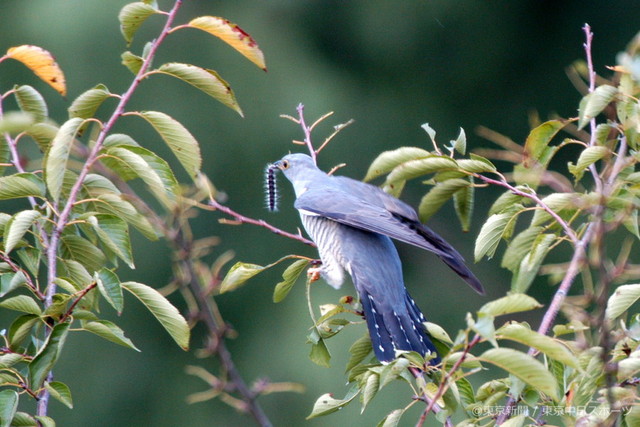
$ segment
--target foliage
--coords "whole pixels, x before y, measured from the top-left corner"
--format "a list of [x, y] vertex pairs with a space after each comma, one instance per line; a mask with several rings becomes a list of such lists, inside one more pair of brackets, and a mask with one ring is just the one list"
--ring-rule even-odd
[[[200, 258], [212, 242], [194, 242], [189, 233], [188, 218], [203, 197], [212, 197], [214, 189], [200, 170], [202, 161], [198, 142], [178, 120], [160, 111], [132, 111], [126, 107], [140, 85], [159, 73], [182, 80], [242, 115], [232, 89], [215, 71], [191, 64], [171, 62], [154, 67], [153, 59], [166, 38], [178, 31], [191, 28], [203, 30], [228, 44], [259, 67], [266, 70], [262, 53], [255, 41], [237, 25], [220, 17], [199, 16], [184, 24], [173, 25], [183, 1], [175, 0], [170, 10], [162, 10], [155, 0], [146, 0], [125, 5], [119, 14], [120, 30], [129, 45], [137, 31], [152, 14], [164, 17], [164, 23], [155, 38], [142, 46], [141, 53], [123, 52], [122, 62], [134, 75], [128, 88], [118, 95], [102, 83], [90, 88], [70, 102], [67, 120], [59, 124], [50, 118], [45, 96], [33, 86], [17, 85], [0, 96], [0, 197], [4, 204], [0, 216], [0, 308], [15, 312], [15, 318], [3, 332], [0, 350], [0, 425], [56, 425], [48, 413], [49, 397], [72, 409], [72, 392], [65, 383], [52, 380], [56, 364], [64, 360], [64, 344], [79, 332], [88, 332], [109, 341], [138, 351], [134, 343], [117, 324], [107, 319], [110, 310], [101, 310], [106, 304], [117, 314], [122, 313], [129, 293], [152, 314], [181, 348], [189, 351], [190, 328], [204, 317], [212, 342], [225, 335], [225, 324], [214, 317], [217, 310], [202, 280], [216, 278], [202, 274]], [[151, 241], [166, 238], [184, 257], [176, 259], [176, 271], [185, 273], [173, 280], [173, 289], [181, 289], [186, 301], [198, 301], [195, 307], [188, 304], [190, 323], [181, 315], [163, 293], [149, 285], [120, 279], [127, 272], [120, 266], [136, 267], [130, 236], [132, 228]], [[222, 360], [219, 393], [227, 403], [252, 414], [262, 426], [270, 423], [254, 399], [261, 392], [296, 390], [297, 385], [261, 385], [261, 390], [249, 390], [238, 374], [224, 345], [218, 344], [214, 353]], [[0, 61], [17, 60], [64, 97], [67, 93], [64, 72], [51, 53], [36, 45], [10, 47]], [[112, 131], [124, 115], [146, 121], [176, 158], [164, 158], [126, 134]], [[187, 174], [197, 191], [185, 190], [176, 177]], [[30, 399], [37, 401], [35, 414], [26, 413]], [[42, 154], [33, 158], [29, 144], [35, 143]], [[184, 173], [174, 173], [176, 159]], [[223, 257], [210, 274], [223, 265]]]
[[[592, 33], [586, 24], [586, 64], [579, 64], [574, 71], [583, 75], [586, 89], [578, 108], [578, 117], [566, 119], [554, 118], [535, 126], [522, 146], [496, 139], [508, 155], [492, 150], [465, 155], [468, 147], [464, 130], [444, 148], [437, 142], [436, 131], [427, 124], [423, 125], [433, 148], [402, 147], [380, 154], [371, 165], [364, 180], [383, 178], [382, 188], [398, 197], [408, 181], [419, 179], [429, 187], [418, 208], [424, 222], [451, 199], [463, 230], [469, 229], [476, 192], [487, 186], [501, 187], [505, 192], [494, 202], [476, 240], [474, 259], [492, 258], [502, 251], [501, 265], [512, 273], [511, 288], [507, 295], [485, 304], [475, 314], [468, 313], [465, 324], [452, 339], [439, 325], [427, 324], [443, 362], [433, 367], [419, 355], [409, 352], [388, 365], [380, 365], [372, 355], [370, 343], [366, 336], [352, 344], [346, 373], [351, 387], [342, 400], [326, 394], [319, 397], [308, 418], [329, 415], [359, 398], [363, 412], [379, 391], [395, 379], [407, 383], [415, 397], [405, 407], [391, 410], [379, 425], [396, 426], [406, 409], [421, 402], [426, 406], [417, 425], [423, 425], [432, 410], [443, 425], [453, 425], [453, 417], [460, 419], [459, 426], [544, 424], [549, 420], [560, 420], [567, 425], [638, 425], [639, 317], [633, 306], [640, 296], [637, 267], [630, 263], [634, 245], [640, 237], [638, 222], [638, 150], [640, 146], [640, 74], [640, 35], [632, 42], [609, 80], [595, 75], [591, 58]], [[309, 291], [313, 276], [307, 276], [307, 296], [312, 322], [308, 339], [311, 360], [322, 366], [329, 366], [331, 354], [325, 341], [352, 324], [362, 324], [358, 302], [345, 297], [336, 304], [322, 305], [317, 319]], [[526, 294], [537, 277], [546, 276], [558, 288], [550, 304], [542, 304]], [[227, 289], [234, 289], [265, 268], [238, 262], [225, 279]], [[513, 314], [546, 306], [541, 324], [534, 330], [526, 323], [508, 319]], [[306, 137], [303, 143], [314, 158], [320, 150], [311, 143], [311, 126], [306, 126], [301, 105], [298, 118], [288, 117], [301, 125]], [[572, 256], [562, 265], [544, 265], [548, 253], [570, 247]], [[513, 170], [504, 174], [488, 157], [513, 160]], [[297, 261], [285, 270], [288, 290], [299, 273]], [[473, 387], [472, 380], [487, 369], [492, 379]], [[561, 155], [574, 157], [566, 166], [567, 178], [556, 160]], [[580, 276], [583, 288], [567, 295]], [[278, 283], [276, 303], [284, 298]], [[560, 310], [565, 318], [556, 323]]]

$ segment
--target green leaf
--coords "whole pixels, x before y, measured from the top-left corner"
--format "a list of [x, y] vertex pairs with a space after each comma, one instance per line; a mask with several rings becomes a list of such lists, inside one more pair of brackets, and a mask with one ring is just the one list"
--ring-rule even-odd
[[458, 170], [458, 163], [452, 158], [445, 156], [440, 156], [432, 155], [424, 158], [420, 158], [413, 160], [409, 160], [398, 165], [387, 175], [386, 183], [398, 182], [413, 179], [425, 175], [437, 172], [449, 170]]
[[507, 226], [515, 214], [511, 213], [502, 213], [500, 214], [495, 214], [490, 216], [482, 227], [476, 240], [474, 253], [474, 257], [476, 262], [486, 255], [488, 258], [492, 258], [504, 233]]
[[148, 17], [160, 12], [150, 5], [143, 2], [135, 2], [126, 5], [121, 9], [118, 17], [120, 22], [120, 28], [123, 36], [127, 43], [130, 44], [137, 30]]
[[136, 177], [141, 178], [158, 199], [166, 205], [173, 200], [178, 192], [178, 183], [169, 166], [166, 162], [154, 153], [144, 148], [137, 146], [127, 146], [119, 145], [105, 148], [103, 151], [108, 157], [102, 158], [104, 163], [119, 174], [123, 180], [127, 180]]
[[542, 307], [543, 305], [539, 303], [533, 298], [525, 294], [520, 294], [514, 293], [490, 302], [482, 306], [479, 311], [493, 316], [497, 316], [519, 312], [528, 311]]
[[528, 136], [525, 143], [523, 155], [524, 161], [523, 163], [525, 167], [529, 168], [538, 163], [546, 164], [540, 159], [545, 153], [548, 146], [551, 141], [566, 124], [567, 123], [560, 120], [551, 120], [541, 124], [532, 130]]
[[133, 343], [130, 339], [125, 336], [124, 331], [112, 322], [104, 320], [97, 320], [83, 323], [82, 329], [99, 336], [107, 340], [128, 348], [140, 351]]
[[55, 201], [59, 200], [64, 178], [71, 146], [79, 129], [84, 123], [84, 119], [76, 117], [67, 121], [61, 126], [51, 144], [45, 163], [45, 175], [47, 186]]
[[21, 271], [15, 273], [5, 273], [0, 276], [0, 297], [3, 297], [26, 283], [26, 278], [23, 272]]
[[106, 261], [105, 254], [85, 238], [71, 234], [61, 236], [60, 245], [63, 257], [77, 261], [85, 267], [91, 272], [98, 271], [105, 265]]
[[26, 295], [19, 295], [13, 297], [7, 298], [0, 302], [0, 307], [8, 309], [26, 313], [40, 316], [42, 313], [41, 309], [37, 302], [31, 297]]
[[361, 399], [362, 403], [361, 412], [362, 414], [370, 401], [374, 398], [377, 393], [379, 389], [380, 383], [380, 376], [370, 371], [364, 374], [364, 379], [365, 377], [364, 383], [361, 387]]
[[17, 411], [19, 397], [18, 393], [14, 390], [8, 389], [0, 391], [0, 427], [10, 427], [13, 418]]
[[376, 427], [397, 427], [399, 424], [401, 418], [405, 411], [405, 409], [396, 409], [389, 413]]
[[[553, 193], [541, 199], [554, 213], [559, 213], [564, 210], [575, 209], [579, 200], [579, 195], [572, 193]], [[531, 222], [531, 226], [539, 226], [552, 219], [552, 216], [545, 210], [539, 207], [535, 211]]]
[[308, 342], [312, 343], [312, 347], [309, 356], [310, 360], [320, 366], [325, 367], [330, 367], [330, 362], [331, 356], [324, 339], [322, 339], [318, 330], [314, 328], [308, 338]]
[[579, 118], [578, 127], [581, 129], [588, 124], [590, 120], [594, 118], [602, 112], [607, 106], [610, 103], [614, 100], [618, 93], [618, 89], [616, 87], [608, 85], [601, 85], [595, 89], [592, 93], [587, 94], [580, 103], [579, 112]]
[[10, 111], [0, 116], [0, 133], [5, 134], [3, 133], [17, 134], [24, 132], [34, 124], [35, 120], [34, 116], [30, 113], [19, 111]]
[[528, 289], [537, 275], [543, 261], [550, 249], [551, 244], [555, 242], [557, 238], [554, 234], [542, 234], [537, 237], [532, 245], [531, 250], [527, 252], [521, 261], [516, 275], [514, 274], [511, 286], [511, 291], [517, 293], [525, 293]]
[[102, 295], [117, 312], [119, 316], [122, 312], [124, 303], [122, 290], [118, 276], [113, 271], [103, 268], [99, 271], [94, 273], [94, 278], [97, 284], [99, 290]]
[[348, 362], [346, 366], [345, 372], [348, 372], [356, 366], [360, 364], [372, 351], [372, 346], [370, 338], [367, 332], [367, 334], [355, 341], [349, 349], [350, 357]]
[[512, 239], [504, 253], [501, 266], [515, 273], [520, 267], [523, 258], [530, 253], [534, 242], [538, 236], [542, 234], [544, 227], [529, 227], [518, 234]]
[[355, 384], [342, 400], [336, 399], [329, 393], [324, 394], [317, 399], [310, 415], [306, 419], [310, 419], [330, 414], [337, 411], [351, 402], [359, 393], [359, 387]]
[[432, 156], [427, 150], [415, 147], [401, 147], [394, 150], [382, 152], [370, 165], [365, 177], [363, 181], [368, 181], [388, 173], [400, 165], [409, 161]]
[[179, 79], [191, 85], [217, 100], [226, 106], [237, 112], [241, 116], [243, 116], [242, 111], [231, 88], [227, 82], [219, 76], [217, 72], [188, 64], [178, 63], [167, 63], [158, 68], [157, 72], [163, 73]]
[[507, 420], [503, 423], [502, 422], [501, 427], [522, 427], [527, 419], [527, 415], [525, 414], [519, 414], [521, 415], [514, 416], [514, 417]]
[[[454, 193], [453, 196], [455, 211], [461, 224], [463, 231], [468, 232], [470, 228], [471, 220], [473, 211], [475, 188], [472, 184], [462, 188]], [[473, 177], [469, 177], [470, 183], [473, 184]]]
[[457, 192], [470, 186], [471, 184], [468, 180], [460, 178], [455, 179], [450, 179], [435, 185], [421, 200], [418, 208], [420, 220], [425, 222], [434, 214]]
[[293, 263], [283, 272], [282, 276], [284, 280], [277, 284], [274, 290], [273, 299], [274, 303], [278, 303], [284, 300], [301, 274], [310, 262], [306, 259], [299, 259]]
[[547, 395], [557, 402], [559, 398], [557, 386], [553, 375], [547, 370], [543, 364], [531, 356], [519, 351], [507, 348], [494, 348], [486, 351], [477, 358], [478, 360], [492, 364], [501, 368], [525, 382], [535, 389]]
[[47, 376], [52, 369], [58, 358], [65, 341], [70, 325], [69, 323], [61, 323], [54, 326], [42, 347], [29, 365], [29, 376], [30, 380], [29, 384], [31, 389], [34, 390], [41, 388]]
[[101, 242], [105, 246], [114, 253], [128, 265], [131, 269], [135, 268], [132, 252], [128, 227], [126, 223], [118, 217], [113, 215], [97, 214], [89, 217], [87, 221], [93, 228]]
[[[488, 212], [489, 215], [498, 214], [512, 209], [514, 205], [523, 205], [531, 200], [523, 196], [517, 195], [509, 190], [507, 190], [495, 200]], [[527, 188], [523, 186], [518, 186], [517, 189], [521, 191], [526, 191]]]
[[453, 143], [453, 148], [460, 154], [465, 156], [467, 143], [466, 136], [465, 132], [463, 128], [460, 128], [460, 130], [459, 134], [457, 138]]
[[436, 136], [436, 132], [433, 128], [432, 129], [428, 123], [425, 123], [420, 126], [425, 130], [425, 131], [428, 135], [430, 139], [434, 146], [435, 148], [436, 144], [435, 138]]
[[68, 110], [70, 118], [76, 118], [74, 117], [85, 119], [94, 117], [97, 110], [104, 101], [111, 96], [111, 95], [106, 86], [100, 84], [95, 87], [86, 91], [77, 97], [72, 103]]
[[131, 224], [148, 239], [154, 241], [158, 239], [158, 234], [147, 218], [135, 209], [133, 205], [124, 199], [122, 195], [110, 193], [104, 193], [96, 196], [96, 200], [95, 206], [97, 211], [117, 216]]
[[40, 177], [33, 173], [19, 173], [17, 174], [1, 177], [0, 178], [0, 200], [14, 199], [15, 198], [30, 197], [28, 196], [43, 198], [45, 194], [45, 188], [44, 183]]
[[55, 381], [46, 384], [45, 387], [49, 392], [51, 396], [66, 406], [70, 409], [73, 409], [73, 403], [70, 389], [67, 385], [61, 382]]
[[36, 122], [41, 122], [48, 118], [48, 109], [45, 100], [41, 94], [31, 86], [27, 85], [21, 85], [14, 88], [16, 98], [18, 105], [22, 111], [31, 114]]
[[586, 168], [611, 153], [608, 147], [602, 146], [592, 146], [584, 149], [581, 153], [575, 166], [572, 162], [568, 162], [568, 170], [575, 178], [578, 182], [582, 177]]
[[41, 151], [47, 152], [52, 141], [59, 130], [58, 126], [55, 125], [49, 122], [38, 122], [29, 127], [25, 132], [29, 136], [37, 143]]
[[28, 314], [17, 317], [10, 326], [8, 330], [8, 338], [11, 349], [17, 349], [26, 338], [30, 335], [32, 328], [38, 323], [39, 319], [38, 314]]
[[266, 67], [263, 54], [254, 39], [237, 25], [223, 18], [210, 16], [201, 16], [190, 21], [186, 26], [199, 29], [217, 37], [232, 47], [252, 62], [262, 69], [266, 71]]
[[190, 330], [186, 321], [175, 307], [163, 296], [156, 290], [146, 285], [135, 282], [126, 282], [121, 285], [139, 299], [156, 318], [181, 348], [188, 350], [189, 346]]
[[126, 50], [121, 56], [122, 64], [128, 69], [135, 75], [138, 73], [144, 61], [142, 57], [136, 55]]
[[580, 370], [580, 368], [578, 360], [569, 349], [558, 340], [532, 330], [520, 324], [510, 323], [497, 330], [496, 333], [498, 339], [507, 339], [515, 341], [536, 349], [540, 351], [552, 359], [554, 359], [574, 368]]
[[26, 210], [16, 213], [6, 224], [4, 230], [4, 250], [6, 254], [9, 254], [16, 246], [31, 227], [41, 216], [40, 212], [33, 210]]
[[486, 159], [470, 158], [472, 159], [461, 159], [457, 160], [458, 167], [462, 170], [471, 173], [496, 172], [496, 167], [491, 162]]
[[605, 315], [608, 320], [613, 320], [619, 317], [631, 307], [640, 297], [640, 284], [629, 284], [618, 286], [608, 301]]
[[220, 285], [220, 289], [219, 291], [221, 294], [227, 292], [232, 291], [243, 285], [246, 281], [265, 270], [269, 266], [261, 266], [259, 265], [239, 262], [234, 265], [230, 269]]
[[171, 117], [161, 112], [147, 111], [138, 114], [150, 123], [174, 153], [182, 165], [192, 178], [195, 178], [200, 170], [202, 161], [200, 150], [197, 142], [184, 126]]
[[34, 417], [24, 412], [19, 411], [15, 415], [11, 423], [12, 427], [42, 427], [38, 423]]

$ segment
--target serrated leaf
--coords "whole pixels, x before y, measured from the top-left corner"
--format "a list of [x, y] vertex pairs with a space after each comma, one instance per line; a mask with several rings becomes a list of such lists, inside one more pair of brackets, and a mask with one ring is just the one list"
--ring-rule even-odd
[[94, 117], [97, 110], [104, 101], [111, 96], [111, 95], [106, 86], [100, 84], [95, 87], [84, 92], [76, 98], [68, 109], [69, 117], [72, 118], [76, 117], [85, 119]]
[[5, 273], [0, 276], [0, 297], [3, 297], [26, 283], [26, 278], [23, 272], [21, 271], [15, 273]]
[[308, 340], [312, 345], [312, 347], [309, 356], [310, 360], [320, 366], [325, 367], [330, 367], [330, 362], [331, 356], [323, 338], [322, 339], [319, 332], [315, 327], [311, 333]]
[[502, 213], [500, 214], [495, 214], [490, 216], [482, 227], [476, 240], [474, 252], [474, 258], [476, 262], [486, 255], [489, 259], [493, 256], [504, 233], [507, 226], [513, 217], [514, 213]]
[[389, 413], [376, 427], [397, 427], [399, 424], [401, 418], [404, 413], [405, 409], [396, 409]]
[[206, 69], [189, 64], [177, 63], [167, 63], [158, 68], [157, 72], [163, 73], [179, 79], [191, 85], [217, 100], [226, 106], [236, 111], [239, 115], [243, 117], [242, 111], [230, 86], [225, 80], [220, 77], [218, 73], [212, 70]]
[[371, 163], [364, 179], [364, 181], [369, 181], [383, 175], [388, 173], [398, 166], [409, 161], [431, 156], [431, 154], [426, 150], [416, 147], [401, 147], [397, 149], [383, 152]]
[[[461, 224], [462, 230], [466, 232], [469, 231], [470, 227], [473, 210], [474, 202], [475, 187], [472, 184], [467, 187], [464, 187], [454, 193], [453, 196], [455, 211]], [[473, 177], [469, 177], [470, 183], [473, 184]]]
[[541, 158], [544, 154], [550, 142], [565, 125], [566, 123], [560, 120], [550, 120], [539, 125], [531, 131], [526, 140], [523, 155], [523, 163], [525, 167], [529, 168], [533, 166], [537, 163], [546, 164]]
[[26, 197], [36, 197], [43, 198], [45, 194], [45, 188], [44, 183], [40, 177], [33, 173], [19, 173], [17, 174], [0, 177], [0, 200], [3, 200]]
[[228, 292], [236, 289], [243, 285], [249, 279], [265, 270], [268, 267], [247, 263], [239, 262], [232, 266], [226, 275], [220, 285], [220, 293]]
[[462, 155], [465, 155], [467, 143], [466, 136], [465, 132], [463, 128], [460, 128], [460, 130], [459, 134], [457, 138], [453, 143], [453, 147], [456, 151]]
[[398, 165], [387, 175], [386, 183], [398, 182], [413, 179], [425, 175], [446, 170], [456, 170], [458, 166], [457, 162], [452, 158], [445, 156], [438, 156], [432, 155], [430, 156], [413, 160], [409, 160]]
[[131, 269], [135, 268], [133, 258], [128, 226], [123, 220], [116, 216], [103, 214], [97, 214], [90, 217], [88, 221], [93, 228], [101, 243], [114, 253], [117, 257], [123, 260]]
[[370, 338], [368, 333], [354, 342], [349, 349], [350, 357], [345, 369], [345, 372], [348, 372], [363, 361], [372, 351], [372, 346]]
[[[514, 205], [528, 203], [528, 199], [523, 196], [518, 195], [508, 190], [498, 197], [492, 205], [488, 213], [490, 215], [502, 213], [513, 208]], [[527, 187], [519, 186], [518, 185], [517, 189], [521, 191], [525, 191]]]
[[542, 263], [548, 252], [552, 243], [556, 240], [557, 236], [550, 234], [541, 234], [534, 241], [529, 252], [523, 257], [517, 270], [517, 274], [514, 274], [511, 286], [511, 291], [517, 293], [525, 293], [537, 275]]
[[8, 49], [6, 56], [21, 62], [30, 69], [38, 77], [47, 83], [63, 96], [66, 96], [67, 91], [64, 74], [49, 51], [37, 46], [31, 45], [22, 45]]
[[12, 421], [12, 427], [42, 427], [38, 423], [34, 417], [24, 412], [18, 411], [15, 415]]
[[41, 216], [40, 212], [33, 210], [24, 210], [26, 211], [21, 211], [14, 215], [6, 224], [4, 230], [4, 251], [7, 255], [12, 251], [31, 227]]
[[545, 367], [541, 362], [523, 352], [507, 348], [494, 348], [486, 351], [477, 358], [478, 360], [496, 365], [525, 382], [535, 389], [547, 395], [557, 402], [558, 399], [558, 391], [554, 377]]
[[54, 326], [40, 350], [28, 366], [29, 370], [29, 384], [31, 389], [34, 390], [41, 388], [47, 376], [52, 369], [58, 358], [65, 341], [70, 325], [69, 323], [61, 323]]
[[39, 318], [38, 314], [27, 314], [18, 317], [13, 321], [8, 330], [8, 338], [11, 348], [14, 349], [18, 348], [25, 338], [30, 334], [32, 329], [38, 322], [40, 318]]
[[254, 39], [237, 25], [223, 18], [211, 16], [203, 16], [192, 19], [185, 27], [197, 28], [219, 38], [232, 47], [252, 62], [265, 71], [266, 67], [263, 54]]
[[610, 150], [606, 147], [602, 146], [592, 146], [584, 149], [581, 153], [575, 166], [572, 162], [568, 162], [568, 170], [575, 178], [578, 182], [582, 177], [586, 168], [609, 154]]
[[122, 179], [127, 180], [136, 177], [141, 178], [158, 199], [165, 204], [169, 203], [174, 200], [178, 190], [178, 183], [168, 164], [161, 158], [151, 151], [139, 146], [131, 146], [119, 145], [104, 148], [104, 152], [108, 157], [103, 158], [103, 162], [120, 175]]
[[448, 334], [445, 329], [441, 327], [441, 326], [431, 322], [424, 322], [425, 326], [429, 335], [438, 340], [450, 345], [453, 345], [453, 342]]
[[147, 111], [138, 114], [150, 123], [174, 153], [182, 165], [192, 178], [196, 177], [200, 170], [202, 161], [199, 145], [195, 139], [183, 125], [171, 117], [161, 112]]
[[601, 85], [595, 89], [592, 93], [587, 94], [580, 103], [579, 112], [579, 118], [578, 127], [581, 129], [588, 124], [590, 120], [594, 118], [602, 112], [606, 108], [609, 103], [613, 101], [618, 93], [618, 89], [616, 87], [608, 85]]
[[45, 163], [45, 174], [47, 186], [55, 201], [59, 200], [70, 151], [72, 144], [79, 129], [84, 124], [84, 119], [77, 117], [67, 121], [61, 126], [51, 144]]
[[97, 194], [95, 206], [97, 211], [118, 216], [135, 227], [139, 231], [148, 239], [154, 241], [158, 239], [158, 233], [154, 228], [146, 217], [136, 210], [132, 204], [125, 200], [122, 195], [111, 193]]
[[361, 400], [362, 402], [361, 413], [363, 413], [370, 401], [374, 398], [377, 393], [379, 389], [380, 383], [380, 377], [376, 374], [370, 371], [366, 376], [366, 380], [364, 384], [361, 388]]
[[16, 414], [18, 406], [19, 397], [18, 393], [14, 390], [8, 389], [0, 391], [0, 427], [10, 427], [15, 414]]
[[541, 234], [544, 229], [543, 227], [529, 227], [518, 234], [512, 239], [504, 253], [501, 265], [501, 267], [508, 269], [512, 272], [516, 272], [520, 267], [523, 258], [530, 253], [533, 244], [537, 237]]
[[163, 296], [156, 290], [146, 285], [135, 282], [123, 282], [122, 287], [130, 292], [143, 303], [156, 318], [178, 345], [186, 351], [189, 347], [190, 329], [185, 319], [175, 307]]
[[60, 244], [63, 257], [74, 260], [86, 267], [88, 271], [92, 272], [100, 270], [106, 264], [106, 258], [102, 251], [101, 251], [88, 240], [80, 236], [69, 234], [61, 237]]
[[628, 284], [624, 285], [618, 286], [607, 302], [606, 314], [605, 315], [607, 319], [612, 320], [616, 319], [629, 309], [640, 297], [640, 284]]
[[41, 94], [31, 86], [27, 85], [21, 85], [14, 88], [16, 98], [18, 105], [22, 111], [31, 114], [36, 122], [41, 122], [48, 118], [48, 109], [45, 100]]
[[19, 295], [13, 297], [7, 298], [0, 302], [0, 307], [30, 314], [39, 315], [42, 313], [40, 306], [36, 302], [32, 297], [25, 295]]
[[324, 394], [317, 399], [310, 415], [306, 419], [310, 419], [330, 414], [337, 411], [351, 402], [359, 393], [359, 387], [355, 384], [342, 400], [333, 398], [331, 394], [329, 393]]
[[55, 381], [46, 384], [45, 387], [49, 392], [51, 396], [66, 406], [70, 409], [73, 409], [73, 402], [71, 392], [68, 386], [61, 382]]
[[34, 124], [27, 129], [26, 129], [25, 133], [31, 137], [35, 141], [42, 152], [47, 152], [51, 143], [58, 131], [59, 127], [49, 122], [40, 122]]
[[495, 167], [492, 163], [485, 159], [484, 160], [474, 159], [458, 159], [457, 162], [459, 169], [471, 173], [475, 173], [492, 172], [497, 171]]
[[128, 51], [125, 51], [121, 56], [121, 63], [135, 75], [137, 75], [144, 61], [143, 58]]
[[559, 341], [555, 339], [532, 330], [522, 325], [514, 323], [510, 323], [502, 327], [496, 331], [497, 339], [507, 339], [515, 341], [536, 349], [542, 352], [550, 358], [561, 362], [576, 369], [580, 370], [578, 359], [574, 356], [568, 348]]
[[306, 259], [299, 259], [293, 263], [283, 272], [282, 276], [284, 280], [278, 283], [275, 287], [273, 297], [274, 303], [278, 303], [284, 300], [301, 274], [310, 262]]
[[130, 44], [135, 34], [144, 21], [150, 16], [160, 12], [150, 5], [143, 2], [134, 2], [126, 5], [121, 9], [117, 19], [119, 19], [121, 32], [127, 43]]
[[529, 311], [543, 306], [533, 298], [525, 294], [511, 294], [490, 302], [482, 306], [479, 311], [495, 316], [519, 312]]
[[107, 340], [128, 348], [140, 351], [133, 343], [131, 340], [124, 335], [124, 331], [112, 322], [104, 320], [97, 320], [95, 321], [85, 322], [82, 326], [83, 329]]
[[[559, 213], [564, 210], [575, 209], [576, 205], [579, 200], [579, 195], [574, 193], [553, 193], [541, 199], [543, 203], [555, 213]], [[545, 210], [539, 207], [539, 208], [535, 210], [533, 217], [531, 221], [531, 226], [539, 226], [554, 218]]]
[[420, 220], [425, 222], [434, 214], [451, 198], [452, 198], [454, 193], [471, 185], [470, 181], [460, 178], [450, 179], [435, 185], [421, 200], [418, 209]]
[[122, 290], [118, 276], [113, 271], [103, 268], [99, 271], [94, 273], [94, 278], [97, 284], [99, 290], [102, 295], [112, 307], [116, 310], [119, 315], [122, 313], [124, 303]]

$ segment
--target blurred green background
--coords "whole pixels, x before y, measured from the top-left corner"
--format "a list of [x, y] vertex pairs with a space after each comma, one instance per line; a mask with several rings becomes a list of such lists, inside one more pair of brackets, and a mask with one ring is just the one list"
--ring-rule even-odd
[[[345, 161], [340, 173], [361, 179], [368, 165], [380, 152], [404, 145], [431, 146], [420, 124], [427, 122], [437, 130], [441, 144], [456, 137], [461, 126], [466, 130], [470, 149], [491, 145], [473, 133], [479, 124], [501, 132], [522, 143], [529, 130], [529, 115], [535, 110], [543, 119], [554, 113], [575, 116], [580, 96], [565, 76], [565, 67], [583, 56], [583, 24], [588, 21], [595, 34], [593, 54], [597, 72], [607, 75], [606, 65], [615, 65], [615, 56], [640, 29], [639, 1], [387, 1], [377, 0], [327, 1], [186, 1], [178, 19], [183, 22], [199, 15], [222, 16], [240, 25], [257, 40], [266, 57], [268, 72], [264, 73], [224, 44], [199, 31], [185, 30], [168, 37], [155, 62], [182, 61], [217, 70], [231, 85], [245, 114], [245, 119], [182, 82], [161, 75], [144, 82], [128, 108], [165, 111], [183, 123], [202, 144], [205, 170], [218, 188], [228, 193], [228, 205], [248, 216], [264, 218], [278, 226], [294, 232], [299, 225], [289, 185], [281, 179], [281, 214], [270, 214], [264, 209], [263, 170], [266, 164], [297, 148], [290, 140], [301, 137], [300, 128], [278, 115], [295, 113], [296, 104], [304, 103], [309, 121], [329, 111], [336, 112], [315, 134], [318, 142], [331, 132], [331, 126], [353, 118], [356, 122], [341, 133], [320, 156], [320, 165], [326, 169]], [[187, 406], [185, 396], [207, 388], [203, 382], [184, 373], [184, 365], [195, 364], [213, 369], [213, 361], [180, 351], [146, 310], [128, 297], [124, 314], [115, 320], [143, 352], [136, 353], [84, 333], [71, 335], [54, 375], [71, 387], [76, 408], [71, 411], [54, 401], [50, 412], [61, 426], [251, 426], [251, 421], [216, 400]], [[347, 390], [343, 373], [349, 344], [365, 331], [356, 327], [329, 341], [333, 357], [331, 369], [318, 367], [308, 360], [305, 339], [310, 322], [301, 282], [282, 304], [272, 304], [271, 293], [281, 271], [272, 271], [251, 281], [245, 288], [217, 298], [224, 317], [240, 334], [228, 344], [247, 383], [259, 378], [303, 383], [305, 394], [271, 394], [259, 400], [275, 425], [336, 426], [375, 425], [385, 414], [410, 400], [408, 387], [394, 386], [384, 390], [361, 417], [357, 403], [329, 417], [304, 422], [317, 396], [329, 391], [341, 398]], [[16, 62], [6, 61], [0, 68], [0, 90], [5, 91], [15, 84], [33, 84], [46, 95], [54, 119], [63, 122], [69, 101], [100, 82], [117, 94], [125, 90], [132, 76], [119, 62], [126, 45], [119, 33], [117, 15], [126, 0], [0, 0], [0, 51], [19, 44], [35, 44], [52, 51], [65, 72], [70, 93], [65, 101]], [[488, 299], [478, 296], [432, 255], [401, 245], [408, 288], [429, 319], [445, 327], [453, 336], [464, 323], [464, 314], [480, 307]], [[314, 256], [311, 249], [252, 226], [234, 227], [219, 225], [217, 213], [202, 212], [193, 222], [197, 236], [219, 235], [223, 241], [210, 260], [232, 248], [238, 259], [264, 265], [289, 252]], [[120, 277], [161, 287], [171, 279], [170, 254], [161, 241], [153, 244], [134, 234], [137, 270], [120, 272]], [[463, 234], [449, 205], [429, 223], [471, 260], [474, 238], [496, 193], [483, 189], [478, 195], [472, 231]], [[473, 266], [492, 298], [505, 294], [511, 277], [499, 268], [499, 258]], [[164, 154], [162, 142], [146, 125], [125, 117], [115, 131], [131, 132], [141, 144]], [[341, 295], [353, 292], [348, 283], [338, 292], [320, 283], [314, 287], [314, 303], [335, 302]], [[152, 16], [137, 35], [131, 49], [139, 54], [144, 43], [157, 33], [161, 18]], [[553, 291], [543, 279], [534, 284], [534, 295], [545, 303]], [[415, 205], [425, 189], [417, 182], [410, 185], [403, 198]], [[420, 413], [416, 410], [405, 414], [402, 425], [413, 425]], [[195, 350], [202, 342], [202, 330], [195, 329], [192, 344]], [[169, 8], [171, 1], [159, 0], [161, 7]], [[540, 313], [528, 317], [535, 324]]]

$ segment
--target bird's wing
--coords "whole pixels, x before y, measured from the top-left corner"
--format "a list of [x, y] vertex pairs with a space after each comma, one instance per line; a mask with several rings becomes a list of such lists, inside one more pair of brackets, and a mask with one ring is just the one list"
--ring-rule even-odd
[[407, 221], [399, 215], [389, 211], [384, 206], [380, 206], [337, 188], [333, 187], [322, 189], [311, 189], [300, 195], [295, 202], [294, 206], [305, 213], [325, 217], [340, 223], [363, 230], [382, 234], [394, 239], [420, 247], [435, 253], [440, 256], [450, 256], [449, 251], [441, 249], [424, 237], [418, 234], [412, 221]]

